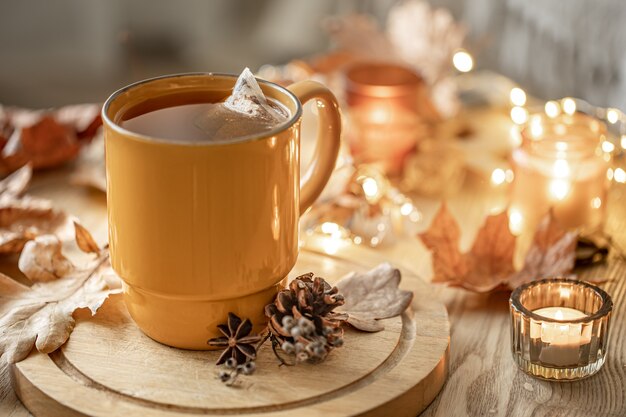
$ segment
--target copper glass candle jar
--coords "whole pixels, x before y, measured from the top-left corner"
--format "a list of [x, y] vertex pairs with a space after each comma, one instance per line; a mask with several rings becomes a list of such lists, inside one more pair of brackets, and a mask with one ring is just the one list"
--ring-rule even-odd
[[396, 174], [401, 172], [405, 157], [415, 148], [424, 128], [419, 114], [423, 111], [420, 107], [421, 99], [425, 93], [425, 85], [421, 77], [411, 70], [400, 65], [385, 63], [358, 63], [349, 68], [346, 73], [346, 99], [349, 107], [350, 125], [349, 141], [352, 153], [358, 162], [377, 163], [389, 174]]
[[537, 377], [552, 380], [572, 380], [581, 379], [592, 375], [599, 371], [604, 363], [608, 345], [609, 321], [612, 308], [612, 298], [602, 289], [585, 282], [558, 278], [535, 281], [518, 287], [510, 296], [511, 332], [511, 343], [513, 358], [522, 371]]
[[606, 138], [606, 126], [596, 119], [581, 113], [575, 113], [572, 115], [564, 114], [554, 117], [539, 114], [531, 116], [521, 132], [522, 138], [522, 145], [513, 151], [512, 159], [515, 178], [513, 183], [510, 210], [511, 228], [513, 232], [533, 231], [541, 218], [552, 208], [556, 218], [565, 228], [581, 228], [595, 230], [603, 224], [608, 186], [607, 175], [608, 161], [601, 149], [601, 144]]

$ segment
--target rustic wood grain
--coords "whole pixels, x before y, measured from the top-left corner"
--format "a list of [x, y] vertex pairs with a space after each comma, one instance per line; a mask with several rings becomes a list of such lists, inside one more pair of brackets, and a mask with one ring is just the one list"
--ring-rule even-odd
[[[613, 417], [626, 416], [626, 278], [626, 262], [612, 257], [606, 264], [579, 271], [582, 277], [605, 276], [609, 281], [601, 286], [613, 296], [614, 304], [607, 361], [599, 373], [586, 380], [567, 383], [548, 382], [535, 379], [518, 370], [511, 357], [509, 339], [508, 292], [485, 295], [438, 286], [432, 287], [432, 297], [444, 301], [449, 313], [451, 325], [450, 369], [448, 381], [435, 400], [421, 415], [429, 417], [438, 416], [514, 416], [553, 417], [602, 416]], [[477, 230], [479, 221], [485, 213], [503, 208], [506, 194], [485, 190], [490, 185], [471, 180], [474, 184], [448, 200], [451, 211], [460, 220], [463, 233], [462, 244], [468, 246]], [[388, 248], [381, 248], [377, 253], [381, 258], [392, 260], [424, 278], [432, 276], [430, 257], [424, 247], [415, 239], [409, 239]], [[626, 248], [626, 185], [614, 184], [608, 208], [607, 230], [622, 248]], [[8, 386], [8, 375], [5, 369], [0, 376], [0, 416], [20, 417], [28, 415]], [[427, 227], [439, 204], [431, 199], [415, 198], [415, 203], [424, 213], [423, 229]], [[63, 190], [44, 187], [37, 190], [40, 195], [62, 200]], [[95, 206], [104, 204], [102, 197], [91, 195]], [[97, 238], [104, 239], [106, 229], [102, 229]], [[87, 219], [83, 219], [84, 224], [91, 226]]]

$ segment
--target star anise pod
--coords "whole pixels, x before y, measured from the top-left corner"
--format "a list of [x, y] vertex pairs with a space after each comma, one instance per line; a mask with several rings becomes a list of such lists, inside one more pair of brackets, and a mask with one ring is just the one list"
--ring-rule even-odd
[[243, 320], [233, 313], [229, 312], [227, 324], [221, 324], [217, 326], [220, 331], [224, 336], [215, 338], [208, 340], [208, 346], [225, 348], [215, 364], [218, 365], [225, 363], [229, 358], [233, 358], [237, 364], [242, 364], [248, 361], [256, 358], [256, 344], [263, 338], [259, 335], [250, 335], [253, 327], [251, 321], [248, 319]]

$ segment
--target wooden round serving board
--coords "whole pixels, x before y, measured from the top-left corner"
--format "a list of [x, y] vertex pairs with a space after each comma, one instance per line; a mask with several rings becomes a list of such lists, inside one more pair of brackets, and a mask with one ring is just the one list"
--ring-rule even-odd
[[[371, 334], [346, 330], [344, 347], [334, 350], [325, 362], [315, 365], [304, 364], [293, 367], [279, 367], [268, 342], [259, 351], [256, 374], [240, 377], [237, 387], [226, 387], [215, 377], [219, 369], [213, 364], [219, 353], [188, 351], [167, 347], [148, 338], [133, 324], [119, 296], [111, 297], [93, 319], [87, 314], [78, 314], [77, 325], [68, 342], [60, 350], [48, 355], [35, 352], [12, 368], [14, 388], [22, 401], [35, 416], [113, 416], [266, 415], [328, 416], [361, 415], [384, 416], [415, 416], [431, 402], [443, 386], [447, 373], [449, 326], [445, 306], [431, 299], [429, 286], [410, 274], [404, 273], [402, 286], [416, 292], [412, 308], [400, 318], [385, 320], [385, 331]], [[365, 270], [371, 266], [360, 263], [304, 250], [292, 275], [313, 271], [332, 280], [352, 270]]]
[[[214, 364], [219, 352], [181, 350], [159, 344], [143, 334], [132, 322], [119, 295], [110, 297], [94, 318], [86, 311], [76, 312], [77, 324], [68, 342], [60, 350], [48, 355], [34, 351], [29, 357], [11, 368], [13, 385], [18, 396], [34, 416], [159, 416], [166, 417], [200, 415], [284, 416], [416, 416], [431, 402], [442, 388], [448, 372], [449, 324], [445, 306], [433, 298], [431, 286], [401, 267], [402, 275], [401, 287], [414, 291], [413, 305], [401, 317], [385, 320], [386, 329], [377, 333], [362, 333], [347, 327], [344, 346], [333, 351], [323, 363], [279, 367], [268, 341], [259, 351], [256, 372], [250, 376], [241, 376], [237, 387], [226, 387], [217, 378], [218, 368]], [[65, 178], [45, 177], [31, 188], [35, 195], [52, 199], [60, 207], [78, 216], [101, 242], [106, 234], [105, 205], [102, 196], [67, 187]], [[303, 249], [290, 277], [312, 271], [332, 282], [351, 271], [365, 271], [384, 261], [378, 252], [351, 246], [334, 256]]]

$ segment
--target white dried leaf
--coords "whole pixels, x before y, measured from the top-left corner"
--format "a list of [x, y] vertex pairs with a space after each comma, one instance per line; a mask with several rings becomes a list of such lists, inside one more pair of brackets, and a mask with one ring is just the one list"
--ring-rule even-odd
[[372, 332], [383, 330], [385, 326], [379, 320], [398, 316], [406, 310], [412, 301], [413, 292], [399, 289], [401, 277], [400, 271], [386, 262], [365, 273], [359, 274], [354, 272], [341, 279], [336, 285], [345, 300], [344, 305], [336, 309], [337, 312], [343, 312], [348, 314], [348, 323], [360, 330]]
[[52, 352], [65, 343], [74, 327], [75, 321], [72, 315], [75, 310], [81, 308], [89, 308], [93, 315], [110, 294], [120, 293], [121, 289], [110, 289], [102, 274], [110, 270], [108, 251], [104, 250], [99, 257], [84, 268], [74, 268], [72, 273], [56, 280], [36, 283], [31, 288], [15, 283], [11, 278], [0, 274], [0, 298], [2, 302], [0, 312], [4, 313], [0, 321], [0, 353], [5, 354], [9, 363], [14, 363], [26, 358], [34, 345], [40, 351], [46, 353]]
[[43, 282], [55, 280], [68, 275], [74, 271], [75, 267], [62, 253], [62, 244], [56, 236], [52, 235], [42, 235], [26, 243], [20, 255], [18, 266], [21, 271], [33, 282]]

